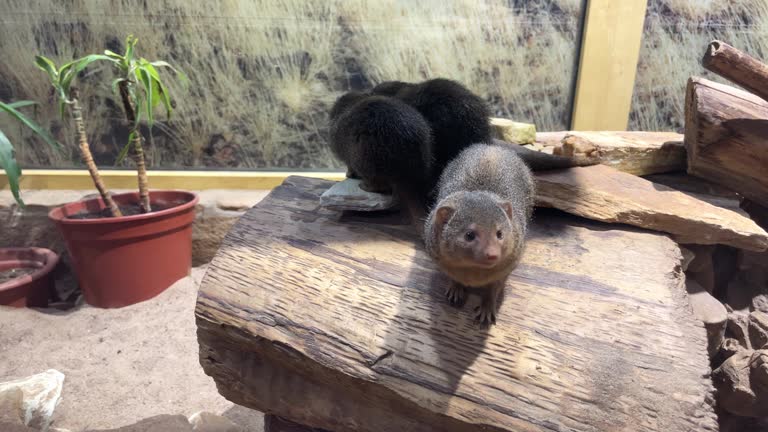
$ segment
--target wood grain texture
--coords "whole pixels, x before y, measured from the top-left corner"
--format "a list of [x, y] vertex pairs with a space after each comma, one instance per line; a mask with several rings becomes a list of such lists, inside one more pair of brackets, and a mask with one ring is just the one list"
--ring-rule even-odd
[[748, 92], [701, 78], [692, 78], [688, 81], [685, 108], [685, 142], [688, 160], [688, 173], [721, 184], [762, 205], [768, 205], [768, 129], [768, 102]]
[[680, 171], [686, 171], [686, 155], [682, 134], [670, 132], [621, 132], [599, 131], [597, 132], [570, 132], [564, 136], [561, 142], [554, 150], [554, 154], [570, 157], [580, 154], [584, 154], [599, 160], [601, 164], [609, 166], [621, 171], [637, 175], [644, 175]]
[[707, 69], [725, 78], [768, 101], [768, 65], [740, 50], [722, 41], [714, 40], [708, 46], [702, 60], [702, 65]]
[[536, 173], [537, 190], [536, 205], [556, 208], [573, 214], [604, 222], [623, 223], [673, 234], [679, 243], [704, 244], [722, 244], [755, 251], [762, 251], [768, 249], [768, 233], [753, 221], [738, 212], [716, 206], [665, 186], [603, 165], [584, 167]]
[[448, 306], [442, 294], [448, 280], [437, 272], [408, 224], [396, 214], [344, 214], [319, 208], [319, 196], [333, 184], [325, 181], [292, 176], [238, 221], [212, 262], [200, 287], [196, 310], [201, 364], [228, 400], [301, 424], [337, 432], [478, 431], [714, 431], [717, 427], [710, 400], [705, 329], [692, 316], [684, 291], [680, 248], [665, 235], [590, 222], [547, 209], [537, 212], [523, 262], [509, 279], [497, 326], [482, 331], [473, 324], [472, 308], [480, 302], [473, 295], [461, 311]]

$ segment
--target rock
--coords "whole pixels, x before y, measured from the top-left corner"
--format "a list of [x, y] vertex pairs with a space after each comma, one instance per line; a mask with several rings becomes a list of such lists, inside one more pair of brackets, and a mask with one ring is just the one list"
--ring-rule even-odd
[[553, 132], [536, 132], [536, 144], [546, 147], [559, 147], [562, 141], [566, 135], [570, 133], [569, 131], [557, 131]]
[[746, 281], [745, 280], [745, 274], [742, 272], [737, 275], [728, 285], [726, 293], [726, 303], [732, 310], [748, 314], [751, 309], [753, 297], [753, 286]]
[[716, 245], [703, 245], [687, 244], [684, 248], [695, 256], [684, 269], [688, 278], [694, 280], [702, 286], [705, 290], [711, 294], [715, 293], [715, 271], [712, 258]]
[[743, 199], [741, 204], [741, 208], [746, 211], [755, 222], [763, 228], [768, 230], [768, 208], [748, 199]]
[[599, 221], [628, 224], [672, 234], [679, 243], [706, 244], [724, 244], [749, 250], [762, 251], [768, 249], [768, 234], [751, 220], [729, 210], [722, 209], [669, 188], [603, 165], [536, 172], [537, 190], [537, 205], [547, 207], [553, 207], [574, 214]]
[[23, 404], [24, 392], [19, 388], [11, 388], [0, 393], [0, 423], [4, 422], [11, 424], [24, 425], [24, 410], [22, 406]]
[[20, 389], [23, 395], [20, 408], [24, 411], [23, 424], [44, 432], [48, 430], [55, 409], [60, 400], [64, 377], [63, 373], [50, 368], [48, 371], [28, 377], [6, 382], [0, 384], [0, 395], [9, 392], [17, 395]]
[[227, 211], [232, 211], [243, 212], [252, 207], [255, 203], [248, 200], [221, 199], [216, 202], [217, 208]]
[[340, 182], [335, 183], [332, 187], [323, 193], [320, 198], [320, 205], [326, 208], [336, 210], [371, 211], [387, 210], [396, 207], [397, 202], [393, 195], [390, 195], [368, 192], [360, 188], [360, 180], [348, 178]]
[[562, 140], [561, 144], [554, 149], [554, 154], [570, 157], [580, 153], [599, 159], [601, 163], [631, 174], [640, 175], [678, 171], [686, 171], [686, 155], [682, 134], [670, 132], [602, 132], [568, 132]]
[[516, 122], [502, 118], [491, 118], [490, 120], [494, 137], [514, 144], [533, 144], [536, 140], [536, 130], [535, 125], [531, 124]]
[[720, 352], [723, 357], [723, 361], [739, 351], [745, 349], [738, 341], [737, 339], [731, 338], [725, 338], [721, 346]]
[[329, 432], [322, 429], [316, 428], [312, 428], [298, 424], [274, 415], [266, 415], [265, 418], [264, 432]]
[[681, 246], [680, 248], [683, 259], [681, 263], [681, 267], [684, 272], [688, 271], [691, 262], [695, 259], [696, 255], [688, 248]]
[[[768, 350], [763, 349], [761, 350], [757, 350], [751, 355], [750, 362], [752, 386], [758, 396], [768, 399]], [[768, 417], [768, 413], [764, 413], [764, 414]]]
[[673, 173], [655, 174], [642, 176], [647, 180], [664, 185], [684, 193], [692, 197], [706, 202], [715, 206], [727, 209], [735, 212], [745, 217], [750, 218], [749, 214], [741, 207], [742, 198], [736, 193], [724, 187], [690, 175], [685, 173]]
[[91, 430], [87, 432], [193, 432], [192, 426], [184, 415], [158, 415], [140, 421], [134, 424], [114, 429], [102, 430]]
[[760, 311], [754, 311], [749, 315], [748, 324], [748, 331], [752, 347], [756, 349], [768, 349], [768, 323], [768, 314]]
[[708, 339], [708, 352], [711, 357], [715, 356], [719, 350], [723, 342], [726, 327], [727, 317], [727, 312], [723, 304], [716, 299], [695, 281], [691, 280], [686, 280], [686, 288], [689, 296], [689, 300], [695, 317], [703, 322], [707, 331]]
[[748, 327], [749, 329], [749, 324], [748, 315], [737, 312], [728, 313], [728, 318], [726, 328], [726, 335], [737, 340], [740, 346], [746, 349], [752, 349], [751, 340], [750, 342]]
[[752, 310], [756, 311], [760, 311], [764, 313], [768, 313], [768, 294], [760, 294], [752, 298]]
[[750, 364], [753, 352], [749, 350], [741, 350], [729, 358], [712, 373], [712, 381], [717, 390], [718, 406], [733, 414], [750, 417], [759, 417], [768, 412], [768, 400], [759, 399], [751, 387], [750, 382], [751, 369]]
[[242, 428], [223, 416], [208, 412], [198, 412], [189, 417], [189, 422], [192, 426], [192, 430], [196, 432], [241, 432]]

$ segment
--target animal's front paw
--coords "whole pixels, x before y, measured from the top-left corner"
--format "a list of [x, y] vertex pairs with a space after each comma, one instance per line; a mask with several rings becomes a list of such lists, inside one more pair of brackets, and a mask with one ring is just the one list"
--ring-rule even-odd
[[476, 314], [475, 323], [479, 325], [484, 328], [486, 328], [496, 324], [496, 313], [495, 309], [492, 304], [484, 302], [475, 309]]
[[446, 297], [450, 305], [457, 307], [460, 307], [464, 305], [466, 301], [466, 291], [464, 287], [456, 283], [452, 283], [446, 290]]

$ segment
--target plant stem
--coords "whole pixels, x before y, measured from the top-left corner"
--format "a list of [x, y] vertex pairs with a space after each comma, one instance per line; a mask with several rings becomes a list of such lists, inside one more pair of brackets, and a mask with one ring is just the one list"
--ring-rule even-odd
[[140, 199], [141, 212], [146, 213], [151, 212], [151, 208], [149, 192], [148, 178], [142, 141], [142, 136], [139, 130], [139, 126], [136, 120], [136, 115], [134, 107], [131, 100], [129, 89], [129, 82], [126, 80], [122, 80], [119, 85], [121, 98], [123, 103], [127, 118], [130, 124], [130, 129], [133, 134], [132, 143], [132, 157], [136, 166], [138, 177], [138, 184]]
[[70, 98], [71, 110], [76, 127], [81, 156], [92, 178], [94, 184], [113, 217], [119, 217], [123, 215], [113, 200], [100, 175], [92, 156], [88, 142], [80, 105], [78, 99], [78, 93], [76, 89], [72, 88], [70, 92]]

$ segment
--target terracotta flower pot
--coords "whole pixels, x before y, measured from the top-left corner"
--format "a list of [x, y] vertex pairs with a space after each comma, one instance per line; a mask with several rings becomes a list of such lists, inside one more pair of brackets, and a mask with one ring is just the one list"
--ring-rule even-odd
[[[123, 307], [155, 297], [175, 282], [189, 274], [191, 268], [192, 226], [195, 216], [195, 206], [199, 199], [196, 194], [184, 191], [150, 191], [150, 200], [154, 207], [171, 207], [150, 213], [127, 216], [90, 219], [75, 219], [68, 216], [84, 213], [97, 213], [106, 209], [103, 201], [99, 198], [71, 203], [50, 211], [49, 217], [57, 226], [65, 240], [81, 288], [86, 302], [93, 306], [108, 308]], [[133, 205], [139, 201], [138, 193], [115, 194], [113, 198], [118, 206]]]
[[36, 269], [30, 274], [23, 275], [5, 282], [0, 282], [0, 304], [15, 307], [47, 307], [49, 296], [53, 289], [53, 283], [52, 272], [59, 261], [59, 256], [53, 251], [42, 248], [0, 248], [0, 272], [14, 269], [29, 268]]

